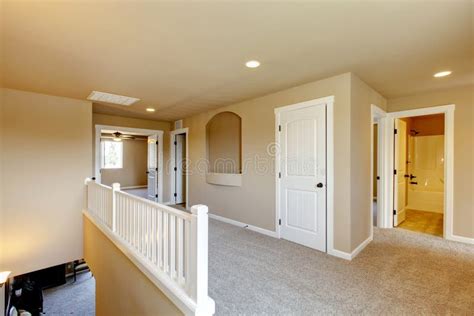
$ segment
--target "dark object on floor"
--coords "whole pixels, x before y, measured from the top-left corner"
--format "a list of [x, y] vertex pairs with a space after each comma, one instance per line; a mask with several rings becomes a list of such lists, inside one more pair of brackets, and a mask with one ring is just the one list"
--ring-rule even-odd
[[66, 282], [66, 264], [59, 265], [40, 270], [33, 272], [28, 274], [30, 280], [34, 281], [42, 288], [40, 289], [45, 289], [65, 284]]
[[41, 287], [36, 282], [31, 280], [27, 274], [23, 276], [17, 277], [14, 280], [10, 303], [9, 310], [13, 307], [18, 311], [23, 310], [27, 311], [34, 316], [39, 316], [43, 310], [43, 296]]
[[86, 262], [82, 259], [81, 260], [77, 260], [73, 262], [73, 274], [74, 282], [76, 282], [77, 278], [77, 274], [78, 272], [89, 271], [89, 268]]

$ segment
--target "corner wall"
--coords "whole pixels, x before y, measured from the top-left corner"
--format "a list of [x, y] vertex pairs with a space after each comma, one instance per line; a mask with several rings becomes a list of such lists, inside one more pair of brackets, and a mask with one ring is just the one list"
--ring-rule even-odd
[[[335, 180], [334, 245], [337, 250], [351, 252], [350, 219], [350, 184], [347, 180], [350, 176], [351, 161], [350, 131], [351, 74], [347, 73], [274, 93], [258, 98], [223, 107], [184, 119], [184, 126], [189, 128], [189, 157], [191, 161], [189, 183], [189, 194], [190, 204], [204, 204], [209, 206], [210, 213], [266, 229], [275, 232], [275, 181], [274, 158], [272, 147], [275, 141], [275, 108], [296, 103], [333, 95], [335, 96], [334, 113], [336, 126], [334, 131], [335, 147]], [[243, 171], [241, 187], [230, 187], [207, 184], [200, 159], [206, 157], [206, 124], [215, 114], [226, 111], [236, 112], [242, 119], [242, 161]]]
[[351, 251], [355, 250], [360, 244], [369, 238], [372, 230], [372, 213], [371, 170], [371, 132], [372, 128], [371, 119], [371, 105], [374, 104], [386, 111], [386, 99], [355, 75], [351, 73], [351, 114], [350, 139], [351, 174], [350, 178], [351, 198], [350, 209]]
[[2, 112], [0, 124], [0, 133], [2, 137], [0, 179], [1, 215], [0, 230], [2, 234], [0, 241], [3, 252], [0, 270], [10, 270], [17, 275], [82, 258], [82, 218], [84, 179], [91, 175], [91, 135], [92, 107], [91, 102], [8, 89], [2, 89]]
[[467, 86], [448, 89], [388, 100], [388, 110], [392, 112], [442, 105], [456, 104], [454, 118], [454, 197], [453, 230], [454, 235], [474, 239], [474, 85]]

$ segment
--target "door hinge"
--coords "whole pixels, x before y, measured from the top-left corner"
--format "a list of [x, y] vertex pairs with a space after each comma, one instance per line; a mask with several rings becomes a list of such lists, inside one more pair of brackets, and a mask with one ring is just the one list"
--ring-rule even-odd
[[176, 146], [177, 145], [177, 141], [174, 141], [174, 145]]
[[158, 141], [156, 141], [156, 145], [158, 145]]
[[155, 171], [158, 171], [158, 168], [155, 168]]
[[177, 167], [174, 167], [174, 171], [177, 171]]
[[394, 169], [394, 175], [397, 175], [397, 171], [398, 170]]
[[281, 225], [281, 219], [279, 219], [279, 225]]
[[174, 193], [174, 197], [177, 197], [177, 193]]
[[279, 125], [279, 132], [281, 132], [281, 125]]
[[397, 134], [398, 132], [398, 130], [396, 129], [394, 129], [394, 134]]
[[397, 215], [397, 211], [395, 210], [393, 210], [393, 215]]
[[158, 194], [156, 194], [155, 197], [158, 198]]
[[380, 176], [377, 176], [376, 179], [379, 180], [380, 180]]
[[281, 172], [279, 172], [279, 178], [281, 178]]

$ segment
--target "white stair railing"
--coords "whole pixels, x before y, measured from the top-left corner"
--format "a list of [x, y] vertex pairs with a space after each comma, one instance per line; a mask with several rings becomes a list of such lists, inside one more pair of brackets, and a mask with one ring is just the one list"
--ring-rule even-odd
[[213, 315], [215, 308], [214, 301], [208, 295], [208, 206], [200, 205], [193, 206], [190, 213], [176, 209], [120, 191], [120, 185], [115, 182], [111, 188], [88, 179], [86, 181], [87, 192], [86, 203], [87, 207], [86, 214], [100, 225], [105, 225], [109, 235], [126, 246], [126, 250], [146, 264], [142, 265], [152, 271], [145, 271], [148, 275], [152, 272], [151, 278], [155, 277], [160, 287], [165, 286], [172, 294], [170, 298], [187, 314], [204, 315]]

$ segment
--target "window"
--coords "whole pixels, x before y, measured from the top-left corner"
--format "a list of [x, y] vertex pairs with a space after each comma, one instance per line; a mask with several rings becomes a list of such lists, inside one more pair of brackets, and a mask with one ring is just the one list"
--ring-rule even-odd
[[123, 167], [123, 142], [109, 141], [102, 141], [102, 169], [119, 169]]

